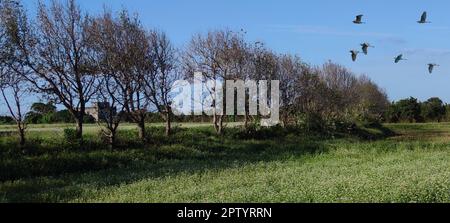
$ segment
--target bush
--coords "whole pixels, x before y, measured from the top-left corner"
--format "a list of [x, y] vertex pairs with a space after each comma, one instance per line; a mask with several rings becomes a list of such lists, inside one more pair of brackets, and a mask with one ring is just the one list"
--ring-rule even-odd
[[27, 113], [25, 117], [25, 121], [28, 123], [35, 124], [39, 124], [41, 123], [42, 115], [34, 112], [31, 112]]
[[70, 128], [66, 128], [65, 130], [64, 128], [64, 139], [65, 139], [67, 143], [72, 144], [79, 144], [79, 140], [77, 136], [77, 131], [74, 129]]
[[251, 125], [246, 128], [229, 128], [225, 129], [224, 136], [230, 138], [235, 139], [248, 140], [253, 139], [257, 140], [274, 139], [283, 138], [290, 134], [295, 134], [299, 133], [299, 128], [294, 126], [285, 128], [279, 125], [270, 127], [263, 127], [256, 125]]
[[55, 113], [54, 112], [54, 116], [53, 120], [57, 123], [73, 123], [76, 121], [73, 118], [73, 117], [68, 110], [62, 110]]
[[310, 114], [304, 114], [300, 115], [299, 120], [299, 127], [307, 132], [325, 132], [327, 124], [326, 120], [319, 115], [317, 114], [312, 113]]
[[419, 102], [416, 98], [410, 98], [401, 100], [397, 102], [392, 103], [387, 113], [387, 120], [391, 122], [408, 122], [412, 123], [417, 122], [421, 122], [423, 121], [423, 117], [421, 115], [421, 106]]
[[89, 115], [85, 115], [83, 119], [84, 124], [85, 123], [92, 124], [96, 123], [96, 120], [93, 116]]
[[0, 124], [15, 124], [14, 119], [12, 117], [8, 116], [0, 116]]
[[145, 137], [147, 141], [148, 142], [154, 144], [163, 144], [167, 143], [168, 139], [165, 135], [165, 129], [162, 127], [146, 127], [145, 132]]

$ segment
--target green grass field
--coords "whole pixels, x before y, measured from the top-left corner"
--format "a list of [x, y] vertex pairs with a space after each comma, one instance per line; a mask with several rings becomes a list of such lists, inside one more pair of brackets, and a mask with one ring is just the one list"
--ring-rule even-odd
[[[206, 125], [184, 125], [188, 130], [181, 131], [170, 140], [148, 146], [130, 144], [129, 148], [112, 151], [105, 149], [71, 149], [63, 146], [61, 135], [56, 134], [67, 126], [63, 125], [29, 126], [30, 138], [41, 145], [34, 154], [24, 156], [11, 150], [11, 137], [3, 136], [0, 141], [1, 161], [0, 202], [409, 202], [450, 202], [450, 123], [435, 124], [392, 124], [384, 126], [396, 133], [392, 136], [369, 141], [356, 137], [338, 137], [331, 139], [292, 133], [281, 137], [246, 140], [228, 136], [216, 137]], [[97, 126], [87, 126], [87, 134], [95, 139]], [[125, 124], [122, 129], [133, 131], [135, 126]], [[376, 129], [366, 129], [373, 134], [383, 134]], [[1, 131], [8, 132], [9, 127], [4, 127]]]

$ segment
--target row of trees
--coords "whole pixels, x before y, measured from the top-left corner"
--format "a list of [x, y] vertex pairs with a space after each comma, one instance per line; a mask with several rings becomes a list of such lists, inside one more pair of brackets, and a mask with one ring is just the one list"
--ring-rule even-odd
[[[450, 105], [443, 102], [440, 98], [434, 97], [422, 102], [413, 97], [392, 102], [389, 107], [385, 112], [382, 119], [383, 122], [393, 123], [404, 122], [435, 122], [450, 121]], [[65, 109], [58, 111], [56, 107], [53, 103], [47, 103], [37, 102], [32, 105], [29, 112], [25, 116], [25, 123], [38, 124], [67, 123], [75, 123], [75, 120], [71, 114]], [[204, 115], [202, 116], [182, 116], [174, 117], [174, 121], [179, 122], [203, 122], [210, 121], [210, 117]], [[146, 115], [146, 123], [157, 123], [164, 122], [164, 120], [158, 113], [148, 112]], [[14, 124], [15, 122], [14, 118], [7, 116], [0, 116], [0, 124]], [[86, 123], [94, 123], [97, 121], [91, 116], [85, 116], [84, 121]], [[233, 116], [228, 119], [234, 122], [246, 120], [244, 118]], [[132, 121], [126, 115], [122, 115], [122, 122], [128, 122]], [[360, 121], [367, 121], [371, 118], [361, 116]], [[285, 120], [283, 123], [290, 122]]]
[[426, 101], [422, 102], [419, 101], [415, 98], [411, 97], [411, 98], [400, 100], [391, 104], [386, 114], [386, 121], [395, 123], [396, 122], [436, 122], [447, 121], [449, 120], [447, 115], [450, 114], [450, 105], [446, 105], [441, 99], [435, 97], [431, 98]]
[[[405, 122], [433, 122], [450, 121], [450, 105], [443, 102], [440, 98], [434, 97], [422, 102], [415, 98], [409, 98], [392, 102], [381, 118], [364, 116], [365, 112], [360, 112], [359, 121], [381, 121], [390, 123]], [[55, 105], [51, 102], [47, 103], [38, 102], [32, 104], [29, 111], [25, 116], [25, 122], [33, 124], [71, 123], [75, 123], [75, 120], [66, 109], [58, 111]], [[210, 121], [211, 118], [207, 116], [182, 116], [174, 117], [173, 120], [177, 122], [203, 122]], [[164, 122], [164, 118], [157, 113], [151, 112], [146, 113], [146, 123], [157, 123]], [[0, 124], [14, 124], [15, 122], [13, 118], [9, 116], [0, 116]], [[227, 119], [234, 122], [241, 121], [245, 121], [244, 117], [231, 116]], [[96, 123], [95, 119], [91, 116], [85, 116], [84, 121], [86, 123]], [[128, 122], [133, 121], [124, 114], [120, 117], [123, 117], [122, 122]], [[384, 106], [377, 112], [373, 111], [365, 114], [382, 114]], [[294, 117], [284, 112], [285, 116], [282, 118], [288, 119]], [[290, 120], [283, 120], [283, 123], [289, 123]], [[293, 120], [299, 121], [302, 118], [294, 118]], [[283, 111], [288, 112], [288, 110], [284, 110]]]
[[[68, 0], [65, 5], [54, 1], [49, 5], [39, 2], [36, 19], [28, 19], [25, 10], [18, 0], [0, 0], [1, 91], [5, 102], [21, 133], [21, 144], [25, 143], [25, 130], [26, 124], [21, 105], [26, 93], [36, 93], [55, 103], [63, 105], [76, 122], [77, 138], [82, 139], [86, 105], [93, 101], [108, 102], [117, 112], [109, 112], [107, 116], [101, 120], [102, 131], [110, 140], [111, 145], [114, 145], [117, 130], [124, 115], [138, 126], [140, 138], [145, 141], [145, 123], [146, 115], [150, 110], [159, 113], [166, 123], [166, 134], [170, 135], [171, 131], [172, 111], [170, 90], [175, 80], [182, 79], [192, 80], [194, 72], [202, 72], [204, 81], [245, 80], [280, 80], [282, 122], [284, 126], [315, 120], [319, 123], [326, 123], [363, 120], [380, 120], [389, 103], [385, 93], [366, 76], [358, 77], [342, 66], [329, 62], [320, 67], [312, 66], [303, 62], [298, 56], [286, 54], [277, 54], [259, 42], [253, 43], [245, 40], [244, 33], [227, 30], [218, 30], [194, 36], [185, 49], [176, 49], [164, 32], [157, 30], [148, 30], [143, 27], [137, 16], [131, 16], [125, 9], [117, 14], [106, 11], [94, 17], [81, 11], [74, 0]], [[225, 116], [213, 113], [212, 121], [218, 134], [223, 133]], [[243, 117], [246, 127], [259, 117], [251, 114], [247, 110]], [[215, 96], [217, 88], [212, 86], [207, 92]], [[216, 107], [216, 101], [212, 100], [212, 107]]]

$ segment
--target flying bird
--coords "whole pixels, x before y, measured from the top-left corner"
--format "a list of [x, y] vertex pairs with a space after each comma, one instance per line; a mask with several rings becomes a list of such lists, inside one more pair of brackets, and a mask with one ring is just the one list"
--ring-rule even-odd
[[406, 60], [408, 59], [404, 59], [402, 54], [401, 54], [396, 57], [395, 58], [395, 63], [397, 63], [401, 61], [402, 60]]
[[429, 65], [428, 63], [428, 69], [430, 74], [432, 74], [434, 69], [434, 67], [440, 66], [437, 64], [430, 63]]
[[351, 50], [350, 53], [351, 53], [352, 61], [356, 61], [357, 57], [357, 56], [360, 52], [355, 50]]
[[369, 47], [374, 48], [374, 46], [373, 46], [368, 43], [362, 43], [361, 45], [363, 53], [366, 55], [368, 54], [368, 49]]
[[425, 10], [421, 16], [420, 20], [418, 22], [419, 24], [432, 23], [428, 21], [427, 20], [427, 13]]
[[362, 19], [363, 15], [357, 15], [354, 21], [352, 22], [355, 24], [364, 24], [362, 21]]

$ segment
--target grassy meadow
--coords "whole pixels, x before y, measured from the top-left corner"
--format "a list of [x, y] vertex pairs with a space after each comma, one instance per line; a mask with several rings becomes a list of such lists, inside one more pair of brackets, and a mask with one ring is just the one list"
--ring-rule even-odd
[[25, 155], [17, 149], [12, 126], [0, 126], [0, 202], [293, 202], [450, 202], [450, 123], [433, 124], [390, 124], [374, 128], [363, 128], [356, 134], [340, 134], [324, 137], [299, 131], [289, 131], [278, 128], [261, 130], [251, 133], [244, 133], [237, 124], [230, 125], [223, 137], [216, 136], [210, 124], [179, 124], [171, 138], [163, 136], [164, 130], [158, 125], [154, 125], [147, 131], [150, 142], [144, 145], [138, 141], [135, 126], [130, 124], [123, 125], [119, 135], [119, 147], [113, 151], [107, 149], [98, 134], [98, 125], [86, 126], [86, 142], [80, 147], [64, 140], [63, 130], [68, 125], [42, 125], [30, 126], [28, 132], [29, 138], [27, 146], [32, 151]]

